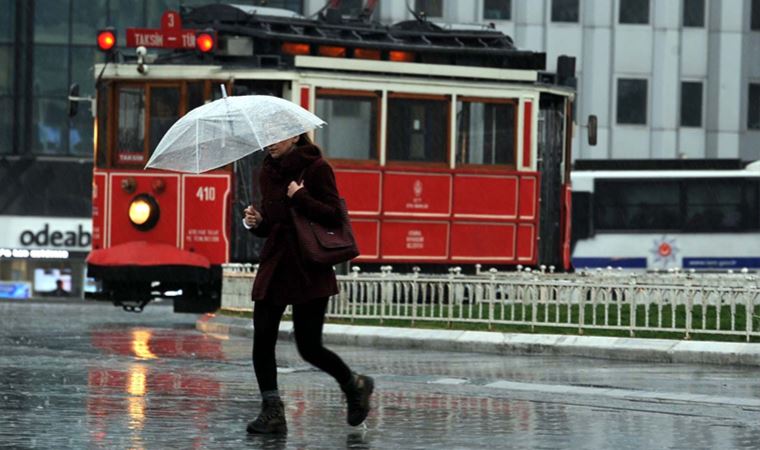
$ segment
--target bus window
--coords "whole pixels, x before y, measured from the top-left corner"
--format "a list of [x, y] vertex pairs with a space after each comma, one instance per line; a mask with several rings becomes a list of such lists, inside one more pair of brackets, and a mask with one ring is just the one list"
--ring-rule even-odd
[[179, 118], [179, 111], [180, 95], [178, 87], [151, 87], [150, 92], [150, 108], [149, 112], [150, 122], [150, 145], [149, 150], [152, 152], [168, 130]]
[[618, 230], [641, 231], [652, 231], [679, 230], [682, 224], [680, 202], [680, 191], [678, 181], [654, 181], [642, 179], [632, 180], [597, 180], [594, 189], [594, 222], [596, 231]]
[[706, 179], [702, 180], [684, 180], [686, 195], [686, 213], [685, 230], [695, 232], [721, 232], [758, 230], [758, 183], [739, 179]]
[[144, 150], [145, 138], [145, 93], [143, 87], [121, 87], [118, 96], [118, 120], [116, 150], [116, 164], [140, 164], [146, 162]]
[[315, 130], [315, 141], [323, 150], [328, 158], [333, 159], [366, 160], [376, 160], [378, 144], [378, 113], [379, 95], [374, 93], [367, 93], [344, 91], [317, 90], [316, 97], [316, 115], [327, 122], [328, 126]]
[[448, 161], [447, 143], [448, 139], [448, 124], [449, 102], [447, 97], [417, 96], [390, 94], [387, 103], [387, 161], [402, 161], [444, 163]]
[[457, 102], [457, 114], [456, 118], [457, 128], [456, 161], [458, 165], [500, 165], [515, 166], [515, 130], [516, 124], [515, 103], [511, 101], [505, 102], [477, 101], [464, 98]]

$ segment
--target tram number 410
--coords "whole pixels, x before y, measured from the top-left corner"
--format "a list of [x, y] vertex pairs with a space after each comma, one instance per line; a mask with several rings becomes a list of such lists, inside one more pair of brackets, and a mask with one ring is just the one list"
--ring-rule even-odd
[[199, 187], [196, 193], [196, 197], [201, 201], [215, 201], [216, 195], [215, 187], [211, 186], [203, 186]]

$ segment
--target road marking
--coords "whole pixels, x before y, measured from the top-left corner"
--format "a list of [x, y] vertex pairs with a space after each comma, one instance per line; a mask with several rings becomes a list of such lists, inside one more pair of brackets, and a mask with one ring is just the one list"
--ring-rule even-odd
[[742, 398], [684, 393], [657, 392], [627, 389], [545, 384], [515, 382], [503, 380], [484, 385], [488, 387], [516, 391], [526, 391], [570, 395], [599, 396], [634, 401], [643, 401], [657, 403], [697, 403], [715, 405], [727, 405], [754, 408], [760, 408], [760, 399], [752, 398]]

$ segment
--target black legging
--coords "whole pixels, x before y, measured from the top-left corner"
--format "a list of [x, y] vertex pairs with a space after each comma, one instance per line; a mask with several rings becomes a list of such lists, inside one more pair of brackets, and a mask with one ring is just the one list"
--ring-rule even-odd
[[[322, 332], [328, 298], [313, 299], [307, 303], [293, 306], [293, 320], [297, 349], [304, 360], [329, 374], [341, 384], [347, 383], [351, 378], [351, 371], [338, 355], [322, 346]], [[280, 322], [286, 306], [282, 305], [274, 305], [265, 301], [255, 302], [253, 318], [254, 329], [253, 352], [252, 358], [257, 381], [261, 392], [277, 390], [277, 378], [275, 354], [275, 347], [278, 335]]]

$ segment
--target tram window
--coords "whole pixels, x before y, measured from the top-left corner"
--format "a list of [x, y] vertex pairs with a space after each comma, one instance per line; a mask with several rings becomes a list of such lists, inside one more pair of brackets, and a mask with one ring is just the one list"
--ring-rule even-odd
[[515, 131], [516, 123], [515, 104], [511, 102], [490, 102], [468, 101], [457, 101], [457, 133], [456, 160], [457, 164], [502, 165], [515, 165]]
[[686, 208], [684, 229], [688, 231], [701, 232], [724, 232], [754, 230], [760, 228], [758, 222], [758, 183], [739, 179], [701, 179], [684, 181]]
[[387, 103], [387, 161], [405, 161], [443, 163], [447, 163], [448, 105], [447, 100], [412, 98], [402, 96], [396, 97], [390, 96]]
[[118, 120], [116, 150], [116, 163], [135, 163], [139, 164], [145, 162], [144, 148], [146, 131], [145, 128], [145, 108], [144, 89], [140, 87], [125, 87], [119, 90], [118, 113]]
[[596, 180], [594, 191], [594, 228], [599, 231], [612, 230], [628, 230], [632, 231], [651, 230], [677, 230], [681, 228], [680, 188], [677, 181], [654, 181], [638, 179], [634, 180]]
[[176, 122], [179, 117], [179, 89], [176, 87], [151, 87], [150, 92], [150, 130], [149, 134], [150, 138], [150, 144], [149, 151], [153, 151], [170, 127]]
[[365, 95], [343, 94], [338, 93], [330, 94], [318, 91], [316, 101], [316, 114], [330, 125], [315, 131], [315, 140], [329, 158], [334, 159], [369, 160], [377, 158], [378, 97], [374, 93]]
[[[109, 118], [105, 114], [99, 113], [97, 120], [97, 145], [95, 151], [96, 160], [95, 162], [98, 168], [106, 168], [109, 159], [108, 156], [108, 134], [107, 130]], [[98, 112], [103, 112], [108, 111], [109, 97], [109, 86], [102, 84], [98, 87], [97, 108]]]
[[191, 110], [204, 104], [204, 82], [187, 82], [187, 98], [186, 100], [187, 108], [188, 113]]

